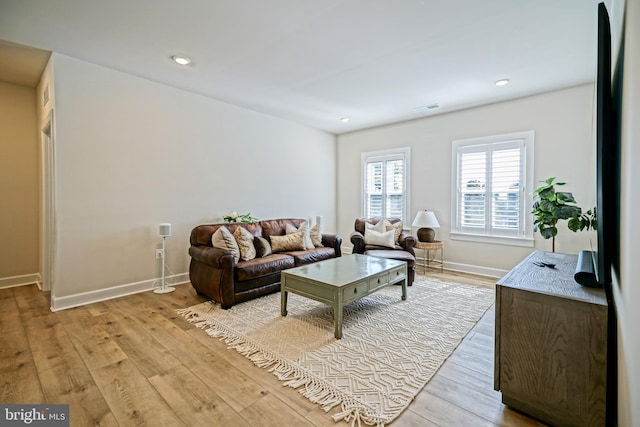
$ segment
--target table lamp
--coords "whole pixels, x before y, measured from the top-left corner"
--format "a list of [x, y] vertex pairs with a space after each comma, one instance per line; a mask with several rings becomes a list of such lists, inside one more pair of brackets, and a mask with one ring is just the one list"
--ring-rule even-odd
[[433, 211], [423, 210], [418, 212], [412, 224], [412, 227], [419, 227], [417, 234], [418, 240], [422, 242], [433, 242], [435, 237], [435, 233], [434, 228], [439, 228], [440, 226], [438, 221]]

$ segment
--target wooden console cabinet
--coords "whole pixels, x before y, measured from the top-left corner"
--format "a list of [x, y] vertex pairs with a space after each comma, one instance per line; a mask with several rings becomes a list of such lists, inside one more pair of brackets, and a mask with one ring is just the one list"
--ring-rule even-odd
[[[498, 282], [496, 288], [495, 349], [494, 388], [502, 393], [502, 403], [554, 426], [604, 426], [606, 421], [607, 303], [604, 290], [583, 287], [573, 279], [578, 256], [537, 251], [531, 254]], [[557, 264], [555, 268], [536, 266], [533, 261], [543, 261]]]

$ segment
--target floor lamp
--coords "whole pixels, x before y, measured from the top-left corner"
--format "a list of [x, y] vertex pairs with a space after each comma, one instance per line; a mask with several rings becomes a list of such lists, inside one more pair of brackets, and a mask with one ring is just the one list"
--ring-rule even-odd
[[159, 226], [159, 235], [163, 237], [162, 250], [162, 276], [161, 287], [154, 289], [154, 293], [158, 294], [162, 294], [169, 293], [175, 291], [175, 288], [170, 286], [166, 286], [165, 269], [165, 247], [166, 237], [171, 236], [171, 223], [161, 223]]

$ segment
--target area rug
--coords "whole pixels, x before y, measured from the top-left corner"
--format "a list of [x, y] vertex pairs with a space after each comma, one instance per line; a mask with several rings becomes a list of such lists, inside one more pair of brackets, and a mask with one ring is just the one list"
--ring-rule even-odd
[[185, 309], [177, 310], [179, 314], [203, 329], [211, 336], [220, 338], [259, 367], [269, 369], [284, 385], [298, 389], [300, 393], [327, 411], [340, 404], [340, 411], [332, 416], [335, 421], [345, 420], [353, 425], [367, 424], [381, 426], [391, 422], [403, 412], [495, 300], [492, 288], [444, 282], [417, 275], [413, 286], [408, 288], [408, 300], [401, 301], [401, 286], [390, 286], [344, 307], [343, 338], [337, 341], [334, 336], [333, 311], [331, 307], [291, 293], [288, 297], [288, 316], [280, 316], [280, 292], [237, 305], [226, 311], [210, 301]]

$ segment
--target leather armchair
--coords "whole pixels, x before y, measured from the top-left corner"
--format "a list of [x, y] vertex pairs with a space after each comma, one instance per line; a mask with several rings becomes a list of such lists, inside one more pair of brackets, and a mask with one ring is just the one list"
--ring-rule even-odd
[[[356, 218], [354, 226], [354, 230], [350, 236], [350, 240], [353, 245], [352, 253], [357, 253], [362, 254], [368, 250], [393, 250], [393, 249], [385, 247], [370, 245], [365, 245], [364, 236], [366, 222], [374, 225], [385, 218]], [[408, 252], [415, 257], [414, 247], [417, 239], [414, 236], [403, 233], [400, 234], [395, 250], [405, 251]], [[387, 219], [392, 225], [402, 220], [396, 218]]]

